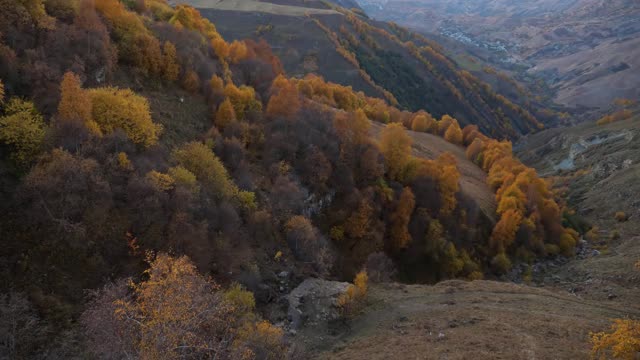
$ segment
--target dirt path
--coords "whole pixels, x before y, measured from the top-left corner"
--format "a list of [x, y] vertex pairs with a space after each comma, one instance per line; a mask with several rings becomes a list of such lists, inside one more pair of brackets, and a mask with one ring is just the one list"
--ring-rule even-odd
[[464, 282], [460, 281], [447, 281], [434, 286], [381, 285], [372, 288], [369, 297], [369, 304], [364, 311], [353, 323], [349, 331], [316, 344], [315, 357], [321, 359], [569, 359], [587, 358], [589, 349], [588, 340], [589, 331], [597, 331], [608, 327], [610, 318], [628, 315], [640, 316], [640, 312], [629, 313], [627, 309], [619, 308], [611, 304], [584, 301], [570, 294], [561, 294], [537, 288], [489, 281]]

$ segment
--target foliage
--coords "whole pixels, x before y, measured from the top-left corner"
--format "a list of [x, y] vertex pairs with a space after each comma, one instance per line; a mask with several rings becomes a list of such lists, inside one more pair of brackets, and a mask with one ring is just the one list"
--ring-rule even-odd
[[205, 185], [205, 189], [219, 198], [230, 198], [237, 193], [238, 189], [231, 179], [227, 171], [222, 163], [209, 147], [199, 142], [190, 142], [175, 150], [172, 155], [174, 161], [184, 168], [195, 175], [197, 179]]
[[228, 83], [225, 87], [223, 93], [231, 101], [238, 119], [243, 120], [250, 114], [254, 113], [258, 113], [262, 111], [262, 105], [256, 98], [255, 90], [251, 87], [247, 86], [236, 87], [233, 83]]
[[161, 192], [168, 191], [173, 189], [175, 184], [173, 179], [170, 175], [161, 173], [157, 171], [153, 170], [146, 174], [146, 178], [157, 191]]
[[169, 168], [168, 173], [171, 177], [177, 186], [182, 186], [189, 190], [191, 193], [196, 194], [200, 192], [200, 186], [197, 181], [196, 176], [192, 172], [181, 166], [177, 166]]
[[409, 187], [405, 187], [402, 192], [398, 201], [398, 204], [391, 216], [391, 235], [393, 244], [395, 249], [403, 249], [407, 247], [412, 240], [408, 230], [408, 227], [415, 204], [415, 198], [413, 193]]
[[24, 168], [34, 161], [40, 151], [45, 135], [45, 124], [43, 118], [32, 103], [18, 99], [12, 98], [6, 105], [4, 109], [4, 116], [0, 117], [0, 142], [5, 144], [11, 149], [10, 158], [20, 167]]
[[86, 127], [89, 131], [97, 135], [101, 135], [101, 131], [97, 123], [93, 120], [92, 113], [92, 101], [89, 93], [81, 88], [81, 82], [79, 76], [71, 72], [66, 72], [60, 85], [61, 99], [58, 106], [58, 115], [60, 122], [67, 123], [79, 124]]
[[217, 128], [224, 130], [228, 126], [232, 124], [237, 120], [236, 117], [235, 111], [231, 102], [229, 98], [226, 98], [219, 106], [215, 116], [214, 122]]
[[620, 222], [624, 222], [628, 220], [628, 217], [625, 212], [619, 211], [617, 212], [616, 212], [614, 216], [617, 221]]
[[617, 359], [635, 359], [640, 351], [640, 322], [628, 319], [616, 319], [611, 326], [611, 332], [590, 333], [590, 338], [592, 346], [592, 357], [600, 359], [606, 359], [610, 356]]
[[245, 315], [249, 314], [255, 310], [255, 299], [253, 295], [250, 291], [245, 290], [240, 284], [234, 282], [224, 293], [224, 297], [227, 302], [233, 306], [234, 310], [240, 314], [244, 314]]
[[427, 132], [434, 133], [437, 125], [435, 120], [429, 113], [423, 112], [418, 112], [413, 118], [411, 122], [411, 130], [421, 132]]
[[410, 159], [412, 140], [406, 133], [402, 125], [398, 124], [390, 124], [382, 131], [380, 143], [381, 151], [385, 158], [385, 163], [388, 176], [392, 179], [397, 180], [401, 180], [405, 169]]
[[163, 46], [162, 74], [165, 80], [169, 82], [174, 82], [177, 80], [180, 73], [180, 66], [177, 59], [177, 55], [176, 48], [174, 44], [168, 41], [166, 41]]
[[89, 90], [92, 106], [92, 117], [98, 125], [103, 133], [109, 133], [121, 128], [134, 143], [147, 147], [157, 144], [163, 126], [153, 123], [151, 116], [150, 108], [147, 99], [141, 96], [137, 95], [132, 91], [128, 89], [121, 89], [110, 87], [98, 88]]
[[182, 83], [182, 87], [189, 92], [194, 94], [198, 92], [200, 88], [200, 80], [198, 75], [195, 71], [191, 70], [187, 70], [183, 78]]
[[299, 111], [301, 105], [297, 88], [295, 84], [290, 82], [281, 75], [274, 80], [271, 90], [272, 95], [267, 106], [266, 113], [269, 117], [276, 117], [280, 116], [285, 118], [293, 116]]
[[[191, 261], [185, 257], [174, 258], [164, 254], [158, 254], [156, 258], [148, 262], [150, 267], [146, 272], [147, 280], [139, 283], [129, 282], [130, 292], [123, 281], [109, 285], [94, 293], [94, 298], [82, 317], [82, 322], [89, 340], [91, 352], [96, 356], [109, 358], [133, 355], [137, 357], [149, 359], [175, 359], [187, 357], [209, 358], [214, 357], [228, 357], [238, 351], [243, 352], [245, 348], [252, 349], [251, 343], [246, 340], [256, 335], [245, 333], [244, 327], [257, 326], [260, 334], [265, 328], [272, 329], [271, 324], [259, 322], [252, 326], [254, 320], [245, 317], [253, 311], [251, 297], [234, 287], [224, 294], [217, 284], [199, 274]], [[285, 350], [282, 341], [282, 331], [270, 330], [270, 341], [259, 344], [280, 357]], [[233, 342], [235, 330], [243, 335]]]
[[368, 290], [368, 278], [367, 273], [364, 269], [356, 274], [353, 284], [348, 287], [345, 293], [341, 294], [337, 300], [337, 305], [340, 309], [343, 317], [350, 318], [356, 315], [364, 305]]

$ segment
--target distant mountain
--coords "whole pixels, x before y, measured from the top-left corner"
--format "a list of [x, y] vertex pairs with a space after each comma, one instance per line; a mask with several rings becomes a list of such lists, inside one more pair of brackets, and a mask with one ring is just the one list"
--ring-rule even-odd
[[521, 78], [539, 77], [545, 80], [555, 92], [555, 101], [573, 107], [605, 108], [616, 98], [640, 98], [640, 91], [637, 86], [640, 80], [640, 2], [633, 0], [535, 0], [531, 1], [491, 0], [468, 1], [458, 0], [358, 0], [368, 15], [376, 19], [395, 22], [425, 32], [442, 35], [474, 47], [489, 50], [494, 64], [503, 68], [519, 71]]
[[236, 39], [250, 38], [266, 40], [281, 59], [288, 75], [301, 77], [314, 72], [330, 81], [350, 86], [371, 96], [384, 98], [402, 108], [413, 111], [424, 108], [438, 118], [445, 114], [452, 115], [463, 124], [477, 124], [484, 132], [496, 137], [513, 138], [559, 122], [559, 114], [546, 108], [539, 100], [526, 92], [510, 79], [493, 74], [481, 78], [465, 70], [449, 57], [438, 43], [393, 24], [371, 20], [355, 3], [318, 1], [280, 0], [261, 2], [251, 0], [233, 1], [190, 0], [190, 2], [212, 21], [225, 38]]

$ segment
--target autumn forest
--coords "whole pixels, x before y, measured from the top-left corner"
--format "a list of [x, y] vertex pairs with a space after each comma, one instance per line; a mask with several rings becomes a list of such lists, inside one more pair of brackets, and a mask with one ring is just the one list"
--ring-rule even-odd
[[[311, 74], [301, 77], [289, 76], [267, 41], [223, 39], [214, 24], [189, 5], [171, 5], [164, 0], [0, 0], [0, 210], [0, 273], [0, 358], [270, 359], [305, 358], [269, 310], [280, 285], [273, 275], [284, 270], [299, 282], [310, 277], [354, 283], [338, 301], [344, 321], [354, 318], [370, 283], [389, 280], [412, 284], [431, 284], [448, 279], [501, 279], [517, 264], [530, 264], [540, 259], [573, 256], [577, 242], [586, 230], [551, 183], [515, 157], [509, 136], [488, 137], [481, 127], [449, 115], [435, 116], [426, 109], [411, 112], [392, 96], [377, 98]], [[464, 152], [465, 159], [482, 170], [495, 205], [482, 207], [470, 192], [462, 192], [460, 158], [446, 151], [429, 159], [414, 152], [416, 133], [440, 138]]]

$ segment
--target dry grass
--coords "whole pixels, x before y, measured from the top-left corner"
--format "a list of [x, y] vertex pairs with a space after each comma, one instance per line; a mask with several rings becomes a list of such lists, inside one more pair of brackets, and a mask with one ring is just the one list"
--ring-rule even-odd
[[608, 327], [610, 318], [622, 316], [629, 313], [611, 305], [584, 301], [569, 294], [560, 294], [537, 288], [489, 281], [464, 282], [460, 281], [447, 281], [434, 286], [409, 286], [390, 284], [372, 287], [369, 294], [369, 305], [361, 316], [353, 322], [351, 331], [328, 341], [317, 343], [316, 358], [321, 359], [568, 359], [588, 358], [588, 334], [590, 330], [601, 330]]
[[223, 10], [228, 11], [259, 12], [277, 15], [296, 16], [305, 16], [306, 14], [319, 15], [335, 15], [340, 13], [333, 10], [325, 9], [320, 9], [287, 5], [281, 5], [250, 0], [244, 0], [240, 1], [236, 0], [186, 0], [187, 3], [197, 8]]

